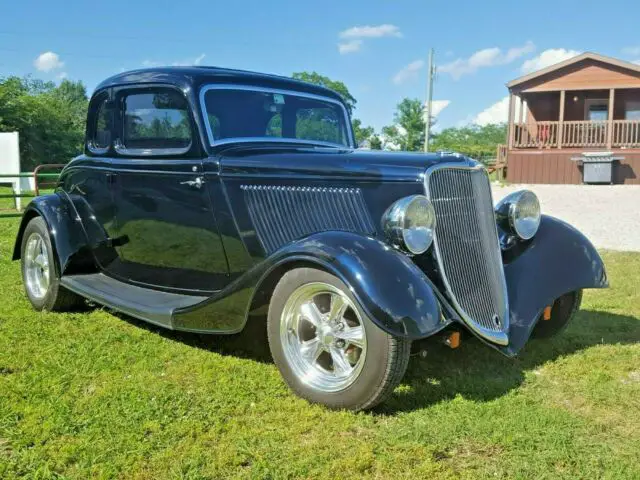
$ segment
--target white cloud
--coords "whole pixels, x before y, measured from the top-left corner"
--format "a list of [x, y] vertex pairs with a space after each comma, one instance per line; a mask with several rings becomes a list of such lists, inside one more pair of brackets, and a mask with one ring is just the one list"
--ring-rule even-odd
[[465, 75], [475, 73], [478, 69], [488, 67], [507, 64], [525, 55], [534, 51], [536, 47], [533, 42], [529, 41], [523, 45], [518, 47], [513, 47], [504, 52], [499, 47], [485, 48], [474, 53], [467, 59], [459, 58], [438, 68], [438, 71], [450, 74], [456, 80]]
[[521, 67], [521, 71], [525, 74], [542, 69], [581, 54], [581, 52], [575, 50], [560, 48], [556, 49], [548, 49], [542, 52], [537, 56], [529, 60], [525, 61]]
[[37, 70], [47, 72], [58, 69], [62, 68], [64, 66], [64, 62], [61, 61], [59, 55], [50, 51], [46, 51], [48, 52], [43, 53], [36, 58], [33, 63]]
[[[431, 114], [433, 117], [437, 117], [451, 102], [450, 100], [432, 100], [431, 105]], [[426, 106], [426, 101], [425, 104]]]
[[640, 46], [630, 46], [622, 49], [622, 53], [626, 55], [633, 56], [639, 56], [640, 54]]
[[416, 79], [420, 70], [424, 67], [425, 63], [423, 60], [415, 60], [403, 68], [397, 73], [393, 76], [393, 82], [398, 85], [403, 83], [407, 81]]
[[[509, 97], [506, 96], [470, 119], [472, 123], [484, 126], [489, 124], [502, 123], [506, 123], [508, 119], [509, 103]], [[521, 104], [521, 100], [517, 97], [515, 97], [515, 118], [518, 119], [520, 114]]]
[[68, 76], [67, 72], [65, 71], [61, 72], [56, 75], [56, 78], [62, 80], [67, 78]]
[[356, 39], [350, 41], [338, 44], [338, 49], [340, 54], [344, 55], [345, 54], [353, 53], [359, 51], [362, 45], [362, 40]]
[[194, 65], [200, 65], [202, 61], [207, 56], [203, 53], [194, 59]]
[[147, 68], [154, 67], [170, 65], [171, 66], [199, 66], [207, 55], [203, 53], [193, 58], [187, 58], [177, 61], [172, 62], [168, 64], [165, 62], [161, 62], [147, 59], [142, 62], [142, 66]]
[[381, 24], [383, 25], [372, 26], [368, 25], [362, 26], [355, 26], [342, 31], [339, 35], [340, 37], [345, 39], [366, 38], [395, 37], [402, 37], [402, 34], [397, 26], [389, 24]]
[[375, 26], [368, 25], [362, 26], [355, 26], [347, 29], [339, 33], [339, 38], [345, 41], [338, 43], [338, 50], [341, 55], [352, 53], [359, 51], [363, 44], [363, 39], [368, 38], [395, 37], [402, 37], [402, 34], [397, 26], [389, 24], [383, 24]]
[[640, 59], [638, 59], [633, 61], [632, 62], [632, 63], [640, 65]]

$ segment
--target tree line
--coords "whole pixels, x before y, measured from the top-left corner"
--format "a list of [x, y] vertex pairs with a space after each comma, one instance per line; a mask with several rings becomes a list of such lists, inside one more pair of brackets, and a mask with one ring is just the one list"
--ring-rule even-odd
[[79, 81], [63, 80], [60, 84], [27, 78], [9, 77], [0, 80], [0, 132], [19, 131], [19, 144], [21, 160], [21, 166], [24, 171], [32, 170], [38, 165], [44, 163], [65, 163], [82, 151], [88, 102], [85, 86]]
[[[22, 170], [31, 170], [41, 163], [65, 163], [83, 151], [86, 115], [88, 104], [86, 88], [81, 81], [63, 80], [58, 84], [35, 79], [12, 77], [0, 78], [0, 132], [18, 131]], [[384, 127], [378, 133], [372, 126], [365, 126], [355, 114], [357, 101], [343, 82], [331, 79], [316, 72], [296, 72], [291, 76], [296, 79], [324, 86], [338, 92], [342, 97], [351, 117], [356, 142], [369, 148], [414, 151], [423, 151], [425, 137], [425, 122], [423, 104], [419, 99], [404, 98], [397, 106], [391, 124]], [[430, 150], [448, 150], [455, 151], [480, 159], [494, 157], [497, 144], [503, 143], [506, 136], [506, 126], [501, 124], [483, 126], [473, 125], [462, 127], [450, 127], [431, 134]]]

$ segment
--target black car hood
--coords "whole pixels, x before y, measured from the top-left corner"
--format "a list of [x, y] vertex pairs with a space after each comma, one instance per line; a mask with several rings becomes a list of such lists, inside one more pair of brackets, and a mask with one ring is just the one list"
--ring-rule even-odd
[[368, 179], [398, 181], [422, 181], [426, 169], [439, 163], [455, 163], [463, 165], [473, 165], [477, 162], [465, 156], [453, 153], [388, 152], [384, 151], [325, 148], [313, 148], [290, 145], [268, 145], [260, 144], [248, 145], [234, 145], [220, 152], [217, 157], [221, 164], [223, 174], [242, 174], [245, 169], [249, 168], [255, 173], [261, 173], [265, 175], [288, 173], [299, 175], [316, 175], [332, 177], [336, 176], [354, 178], [361, 180]]

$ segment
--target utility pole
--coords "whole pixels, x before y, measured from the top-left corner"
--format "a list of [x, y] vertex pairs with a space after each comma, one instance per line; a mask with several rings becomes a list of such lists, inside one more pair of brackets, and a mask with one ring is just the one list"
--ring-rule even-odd
[[425, 133], [424, 152], [428, 152], [429, 150], [430, 133], [431, 123], [432, 103], [433, 91], [433, 82], [435, 74], [434, 55], [434, 51], [431, 47], [429, 54], [427, 88], [427, 96], [425, 108], [426, 112], [425, 125]]

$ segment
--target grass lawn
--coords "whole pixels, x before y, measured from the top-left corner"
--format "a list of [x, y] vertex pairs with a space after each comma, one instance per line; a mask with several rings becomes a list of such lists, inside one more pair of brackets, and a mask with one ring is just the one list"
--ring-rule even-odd
[[413, 357], [406, 378], [388, 402], [371, 413], [332, 412], [292, 396], [261, 346], [259, 328], [243, 338], [204, 337], [166, 332], [98, 308], [72, 314], [34, 313], [23, 293], [18, 264], [9, 260], [19, 219], [0, 219], [0, 478], [141, 478], [355, 478], [640, 478], [640, 254], [604, 252], [612, 289], [586, 292], [582, 311], [564, 334], [551, 341], [531, 341], [518, 360], [507, 359], [471, 338], [454, 351], [434, 342], [426, 342], [427, 358]]

